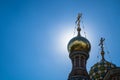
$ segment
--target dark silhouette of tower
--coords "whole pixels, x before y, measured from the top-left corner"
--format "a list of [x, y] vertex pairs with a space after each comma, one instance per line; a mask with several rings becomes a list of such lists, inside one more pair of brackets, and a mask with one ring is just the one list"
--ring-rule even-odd
[[120, 67], [118, 67], [114, 64], [113, 63], [106, 60], [105, 57], [104, 44], [105, 38], [101, 38], [100, 40], [100, 44], [99, 45], [101, 48], [101, 53], [100, 51], [102, 59], [98, 62], [92, 66], [89, 72], [89, 76], [87, 71], [86, 69], [87, 59], [89, 58], [89, 54], [91, 47], [90, 43], [86, 38], [81, 36], [80, 32], [81, 30], [80, 25], [82, 14], [78, 14], [77, 21], [76, 19], [77, 29], [78, 35], [75, 37], [74, 37], [69, 41], [68, 46], [69, 56], [71, 60], [72, 64], [72, 69], [69, 75], [68, 80], [120, 80]]
[[81, 31], [80, 24], [81, 19], [82, 15], [83, 14], [78, 14], [78, 16], [76, 21], [77, 27], [78, 25], [77, 29], [78, 35], [70, 40], [68, 44], [69, 57], [70, 57], [72, 64], [72, 69], [69, 75], [68, 80], [89, 80], [90, 79], [87, 71], [86, 68], [87, 59], [89, 58], [89, 54], [91, 47], [90, 43], [86, 38], [81, 36], [80, 31]]

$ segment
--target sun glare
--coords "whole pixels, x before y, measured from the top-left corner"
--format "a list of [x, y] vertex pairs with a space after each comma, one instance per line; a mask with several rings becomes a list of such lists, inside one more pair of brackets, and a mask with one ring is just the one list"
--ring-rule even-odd
[[68, 28], [69, 29], [63, 29], [60, 31], [58, 41], [59, 45], [59, 49], [62, 51], [66, 51], [67, 49], [68, 42], [71, 41], [69, 40], [75, 36], [73, 35], [74, 33], [72, 29]]
[[[62, 30], [61, 28], [58, 34], [56, 39], [58, 40], [55, 40], [59, 42], [57, 42], [59, 45], [59, 47], [58, 47], [60, 51], [66, 51], [67, 49], [68, 42], [74, 37], [77, 36], [77, 30], [74, 31], [74, 28], [63, 28]], [[91, 35], [90, 34], [89, 32], [89, 36], [88, 34], [86, 38], [91, 40], [91, 37], [93, 39]], [[84, 38], [85, 36], [82, 31], [81, 34]], [[74, 32], [75, 32], [75, 33], [74, 34]], [[91, 41], [90, 40], [90, 42], [91, 42]], [[58, 46], [58, 45], [57, 44], [57, 46]]]
[[[77, 31], [74, 26], [75, 25], [65, 25], [61, 27], [59, 27], [60, 25], [58, 27], [57, 31], [58, 30], [60, 30], [56, 32], [56, 30], [55, 28], [54, 36], [55, 34], [54, 41], [54, 47], [55, 45], [54, 50], [56, 50], [57, 53], [60, 53], [61, 56], [61, 54], [64, 55], [62, 54], [66, 55], [63, 53], [68, 53], [67, 48], [67, 46], [69, 42], [73, 37], [77, 36]], [[92, 46], [94, 41], [95, 42], [93, 34], [96, 32], [93, 30], [91, 30], [90, 26], [88, 26], [86, 32], [87, 32], [86, 36], [87, 35], [86, 37], [90, 42]], [[81, 34], [84, 38], [85, 36], [84, 31], [82, 28]]]

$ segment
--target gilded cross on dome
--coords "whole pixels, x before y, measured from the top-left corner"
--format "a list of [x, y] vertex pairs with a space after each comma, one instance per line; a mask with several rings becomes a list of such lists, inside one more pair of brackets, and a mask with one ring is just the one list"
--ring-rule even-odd
[[78, 13], [78, 16], [76, 22], [77, 26], [80, 27], [80, 23], [82, 15], [82, 13]]
[[101, 37], [99, 46], [101, 46], [101, 50], [103, 50], [101, 52], [102, 60], [104, 60], [104, 53], [105, 55], [104, 50], [104, 45], [103, 47], [105, 39], [106, 38], [103, 38]]
[[105, 39], [106, 38], [103, 38], [101, 37], [99, 46], [101, 46], [101, 50], [103, 51], [104, 47], [103, 47]]
[[78, 13], [78, 15], [77, 19], [75, 23], [77, 24], [78, 28], [77, 27], [78, 35], [79, 37], [80, 35], [80, 30], [81, 32], [80, 23], [82, 15], [82, 13]]

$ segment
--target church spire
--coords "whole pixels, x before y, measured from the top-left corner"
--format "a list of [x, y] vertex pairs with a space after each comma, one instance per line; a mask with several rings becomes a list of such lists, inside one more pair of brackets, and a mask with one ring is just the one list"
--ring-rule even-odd
[[91, 45], [89, 41], [85, 38], [80, 35], [81, 28], [80, 27], [80, 23], [82, 15], [83, 14], [78, 14], [78, 16], [76, 22], [78, 34], [76, 37], [74, 37], [69, 41], [68, 46], [69, 56], [71, 60], [72, 64], [72, 69], [69, 75], [68, 80], [90, 80], [89, 77], [88, 73], [86, 69], [86, 67], [87, 61], [89, 57], [89, 53], [91, 48]]
[[102, 60], [105, 60], [104, 55], [105, 54], [104, 49], [104, 44], [105, 38], [103, 38], [101, 37], [99, 46], [101, 46], [101, 52]]
[[81, 31], [80, 24], [81, 19], [82, 15], [82, 13], [78, 13], [78, 16], [76, 22], [75, 22], [77, 25], [78, 36], [81, 36], [80, 31]]

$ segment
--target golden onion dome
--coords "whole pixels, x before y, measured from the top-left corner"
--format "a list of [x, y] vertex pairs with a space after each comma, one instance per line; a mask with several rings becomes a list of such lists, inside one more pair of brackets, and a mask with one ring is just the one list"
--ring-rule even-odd
[[82, 15], [81, 13], [77, 15], [79, 16], [77, 18], [76, 23], [78, 27], [77, 26], [78, 35], [70, 40], [68, 44], [68, 48], [67, 46], [69, 53], [70, 53], [74, 51], [81, 51], [89, 53], [89, 52], [91, 48], [90, 42], [84, 37], [81, 36], [80, 31], [81, 31], [80, 24], [81, 19]]
[[70, 40], [68, 44], [68, 48], [67, 46], [69, 53], [70, 53], [74, 51], [80, 51], [89, 52], [91, 48], [90, 42], [85, 38], [81, 36], [80, 37], [79, 35], [75, 37]]

